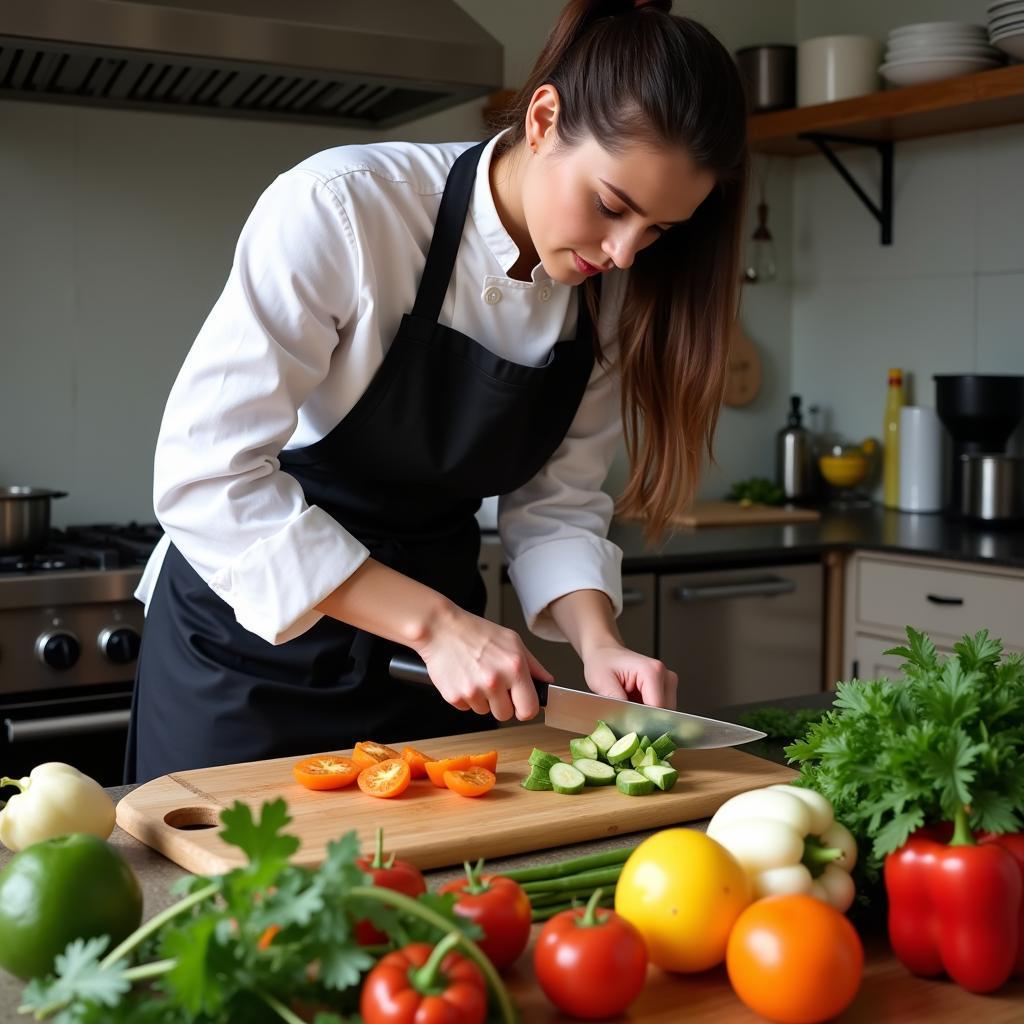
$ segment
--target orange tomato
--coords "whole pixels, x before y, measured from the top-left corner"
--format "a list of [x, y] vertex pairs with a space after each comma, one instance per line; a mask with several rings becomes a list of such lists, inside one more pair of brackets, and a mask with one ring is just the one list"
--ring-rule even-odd
[[381, 798], [390, 798], [398, 796], [408, 788], [411, 780], [411, 771], [408, 763], [400, 758], [393, 758], [374, 763], [359, 772], [358, 781], [359, 788], [366, 794]]
[[861, 941], [850, 921], [836, 909], [806, 894], [769, 896], [750, 905], [738, 917], [729, 938], [726, 957], [728, 976], [737, 995], [754, 1012], [778, 1024], [817, 1024], [841, 1014], [852, 1002], [861, 984], [864, 955]]
[[318, 755], [303, 759], [293, 766], [293, 775], [297, 782], [310, 790], [330, 790], [344, 787], [356, 781], [360, 769], [351, 759], [337, 755]]
[[434, 759], [415, 748], [407, 745], [403, 750], [401, 755], [402, 759], [409, 763], [411, 771], [411, 776], [413, 779], [426, 778], [427, 774], [425, 766], [427, 762]]
[[490, 791], [496, 783], [496, 777], [493, 772], [483, 766], [472, 766], [463, 770], [446, 770], [443, 777], [446, 787], [464, 797], [479, 797]]
[[498, 756], [497, 750], [491, 750], [483, 753], [471, 754], [470, 757], [471, 766], [477, 766], [485, 768], [493, 773], [496, 771]]
[[471, 766], [469, 754], [456, 757], [425, 762], [425, 767], [427, 774], [434, 785], [440, 788], [446, 788], [444, 777], [445, 771], [465, 770]]
[[359, 741], [353, 751], [352, 759], [360, 769], [367, 767], [384, 760], [399, 758], [399, 753], [390, 747], [370, 741]]

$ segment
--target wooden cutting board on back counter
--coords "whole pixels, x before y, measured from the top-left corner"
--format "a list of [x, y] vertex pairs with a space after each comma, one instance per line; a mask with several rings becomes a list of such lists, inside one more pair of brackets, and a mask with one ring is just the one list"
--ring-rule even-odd
[[372, 850], [377, 827], [383, 827], [387, 849], [425, 870], [482, 858], [493, 858], [708, 818], [730, 797], [749, 789], [793, 780], [796, 771], [732, 748], [677, 751], [673, 759], [680, 775], [674, 789], [641, 797], [626, 796], [613, 787], [591, 787], [575, 797], [522, 789], [520, 783], [529, 771], [528, 756], [535, 746], [567, 759], [570, 734], [540, 725], [526, 725], [416, 742], [415, 746], [436, 757], [498, 749], [497, 787], [483, 797], [472, 799], [433, 786], [428, 779], [414, 781], [402, 796], [383, 800], [365, 795], [355, 786], [328, 792], [307, 791], [292, 779], [292, 766], [299, 758], [285, 758], [180, 772], [148, 782], [122, 798], [117, 807], [117, 824], [127, 832], [192, 873], [219, 874], [246, 862], [240, 850], [219, 839], [219, 813], [239, 799], [258, 811], [263, 802], [283, 796], [293, 819], [286, 830], [300, 838], [302, 844], [292, 862], [312, 867], [323, 862], [327, 843], [355, 828], [364, 851]]
[[819, 510], [786, 506], [772, 506], [760, 504], [742, 505], [737, 501], [717, 501], [697, 502], [692, 509], [673, 519], [676, 524], [690, 527], [754, 525], [796, 523], [810, 523], [820, 520], [821, 514]]

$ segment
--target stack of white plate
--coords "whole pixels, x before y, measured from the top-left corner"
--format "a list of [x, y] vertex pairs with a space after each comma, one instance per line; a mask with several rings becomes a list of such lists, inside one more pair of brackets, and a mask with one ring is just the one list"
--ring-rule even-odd
[[[989, 41], [988, 32], [984, 26], [958, 22], [928, 22], [901, 26], [890, 31], [884, 62], [879, 69], [880, 74], [891, 84], [899, 86], [930, 82], [992, 68], [1003, 62], [1003, 56]], [[1014, 3], [1024, 9], [1024, 0], [998, 0], [1003, 3]]]
[[1024, 0], [994, 0], [988, 4], [987, 11], [989, 37], [993, 45], [1014, 58], [1024, 60]]

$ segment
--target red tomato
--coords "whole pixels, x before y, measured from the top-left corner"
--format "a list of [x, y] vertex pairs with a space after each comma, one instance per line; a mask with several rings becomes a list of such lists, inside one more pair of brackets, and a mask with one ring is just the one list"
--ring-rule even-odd
[[726, 959], [729, 978], [737, 995], [753, 1012], [780, 1024], [817, 1024], [841, 1014], [852, 1002], [860, 986], [863, 970], [864, 950], [855, 929], [843, 914], [821, 901], [805, 894], [769, 896], [750, 905], [738, 917], [729, 936]]
[[499, 970], [511, 965], [525, 949], [529, 939], [531, 924], [531, 906], [528, 896], [517, 882], [501, 876], [480, 876], [481, 862], [475, 869], [466, 864], [467, 877], [445, 884], [438, 891], [442, 893], [455, 892], [457, 897], [454, 909], [458, 915], [473, 921], [483, 929], [484, 937], [477, 944]]
[[[387, 858], [383, 851], [383, 829], [378, 828], [377, 833], [375, 855], [357, 858], [356, 864], [359, 868], [371, 876], [374, 885], [400, 892], [413, 898], [428, 890], [425, 881], [419, 870], [409, 862], [395, 859], [394, 853]], [[388, 941], [387, 936], [366, 920], [356, 923], [356, 940], [362, 945], [378, 945]]]
[[620, 1015], [637, 998], [645, 983], [648, 959], [645, 942], [638, 929], [627, 920], [612, 911], [590, 906], [566, 911], [551, 918], [541, 930], [534, 948], [534, 969], [541, 988], [559, 1010], [574, 1017], [593, 1020]]

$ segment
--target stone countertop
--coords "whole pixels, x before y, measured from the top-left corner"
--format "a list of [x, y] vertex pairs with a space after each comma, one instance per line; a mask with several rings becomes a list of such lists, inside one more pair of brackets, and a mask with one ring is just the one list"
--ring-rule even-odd
[[874, 506], [864, 509], [844, 511], [823, 507], [820, 521], [814, 523], [688, 528], [680, 528], [658, 545], [647, 547], [639, 527], [615, 521], [608, 536], [623, 550], [624, 572], [725, 567], [733, 563], [756, 561], [773, 562], [819, 558], [824, 551], [865, 549], [1024, 568], [1024, 526], [982, 527], [936, 514], [903, 513]]

